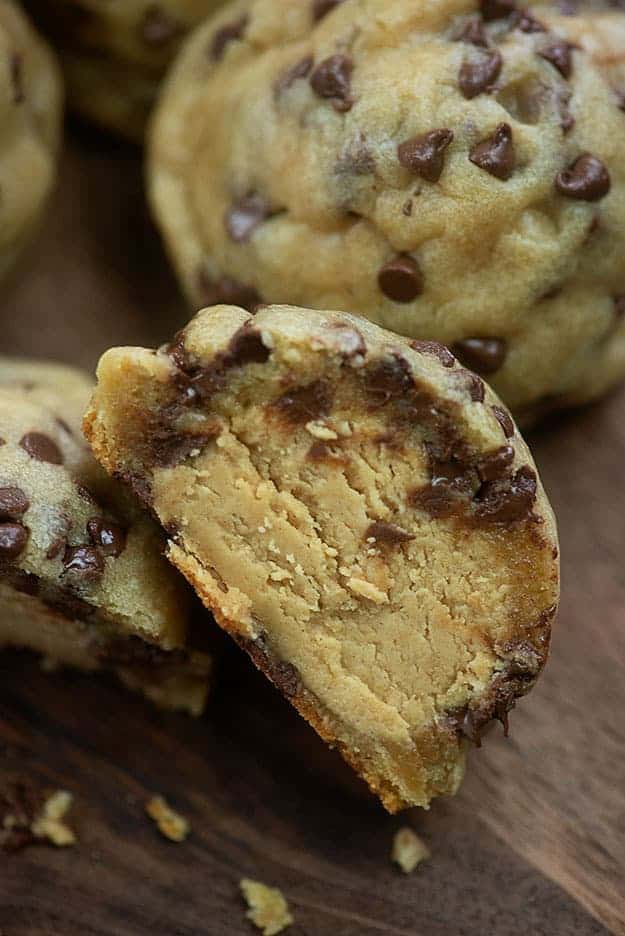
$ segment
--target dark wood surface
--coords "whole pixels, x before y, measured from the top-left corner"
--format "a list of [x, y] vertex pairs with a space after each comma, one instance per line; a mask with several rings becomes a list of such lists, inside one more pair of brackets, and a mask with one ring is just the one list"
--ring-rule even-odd
[[[549, 423], [530, 438], [561, 524], [564, 596], [550, 663], [538, 689], [511, 715], [512, 735], [507, 742], [496, 729], [482, 749], [471, 753], [466, 783], [455, 799], [436, 802], [431, 810], [390, 817], [355, 784], [345, 768], [233, 648], [225, 656], [220, 683], [205, 718], [198, 720], [159, 712], [106, 679], [70, 674], [45, 675], [26, 654], [0, 656], [0, 777], [24, 774], [43, 787], [69, 789], [76, 797], [71, 819], [80, 839], [77, 848], [33, 847], [0, 860], [0, 933], [4, 936], [252, 934], [237, 887], [246, 875], [283, 888], [296, 918], [292, 936], [413, 936], [506, 936], [519, 933], [555, 936], [625, 933], [625, 602], [624, 546], [625, 392], [598, 405]], [[39, 237], [0, 300], [1, 350], [46, 355], [90, 367], [109, 344], [161, 342], [184, 319], [185, 311], [143, 206], [140, 154], [109, 140], [73, 129], [67, 146], [59, 188]], [[142, 809], [152, 792], [163, 793], [193, 824], [188, 842], [176, 846], [161, 839]], [[403, 876], [387, 860], [394, 830], [408, 822], [430, 845], [433, 857], [412, 876]]]

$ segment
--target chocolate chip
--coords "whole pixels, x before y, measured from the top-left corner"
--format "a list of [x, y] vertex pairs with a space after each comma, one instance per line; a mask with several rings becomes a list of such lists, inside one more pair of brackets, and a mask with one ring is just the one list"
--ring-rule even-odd
[[367, 369], [365, 373], [366, 387], [368, 392], [375, 397], [378, 405], [384, 405], [392, 399], [402, 399], [414, 388], [414, 380], [410, 366], [407, 360], [401, 354], [392, 354]]
[[615, 314], [617, 318], [621, 318], [625, 316], [625, 294], [621, 295], [615, 296], [614, 301]]
[[321, 62], [314, 70], [310, 78], [311, 87], [319, 97], [330, 100], [337, 111], [346, 111], [352, 108], [353, 102], [351, 95], [351, 77], [353, 69], [353, 61], [349, 56], [338, 54], [330, 57]]
[[480, 142], [471, 150], [469, 158], [472, 163], [497, 178], [504, 181], [509, 179], [515, 169], [515, 151], [512, 136], [512, 130], [509, 124], [503, 123], [498, 126], [493, 135]]
[[378, 284], [383, 294], [388, 298], [396, 302], [405, 303], [411, 302], [423, 293], [424, 287], [424, 278], [417, 261], [412, 257], [406, 254], [402, 254], [387, 262], [380, 270], [378, 276]]
[[[501, 650], [505, 655], [506, 663], [504, 673], [507, 678], [519, 678], [531, 683], [536, 679], [545, 661], [545, 655], [540, 653], [529, 641], [508, 641], [502, 645]], [[542, 611], [535, 626], [539, 630], [544, 628], [548, 629], [557, 609], [555, 605]], [[558, 548], [554, 547], [554, 560], [558, 555]]]
[[252, 311], [262, 302], [262, 298], [254, 287], [227, 276], [222, 276], [215, 280], [211, 280], [203, 269], [197, 276], [197, 286], [200, 302], [207, 306], [220, 304], [233, 305]]
[[441, 128], [413, 137], [398, 146], [398, 158], [401, 165], [430, 182], [435, 183], [440, 179], [444, 166], [444, 153], [454, 139], [454, 133], [448, 129]]
[[453, 351], [457, 358], [469, 369], [481, 375], [488, 375], [494, 373], [502, 367], [507, 355], [507, 344], [504, 340], [493, 338], [467, 338], [454, 344]]
[[184, 31], [183, 25], [171, 17], [157, 4], [151, 4], [146, 10], [140, 25], [140, 36], [146, 44], [154, 46], [163, 46], [181, 35]]
[[261, 334], [258, 329], [246, 324], [235, 333], [230, 341], [226, 355], [223, 362], [225, 366], [230, 367], [243, 366], [250, 363], [264, 363], [269, 359], [271, 352], [263, 343]]
[[319, 21], [340, 4], [344, 0], [312, 0], [312, 17], [315, 22]]
[[92, 546], [84, 546], [70, 547], [68, 546], [65, 551], [63, 562], [65, 572], [73, 574], [82, 579], [89, 580], [94, 580], [101, 576], [104, 571], [105, 565], [101, 554], [98, 549]]
[[50, 560], [55, 558], [65, 550], [72, 527], [72, 521], [66, 512], [60, 512], [49, 517], [49, 524], [50, 540], [45, 554], [46, 558]]
[[120, 525], [100, 517], [94, 517], [89, 519], [86, 525], [86, 529], [92, 544], [105, 556], [118, 557], [123, 551], [125, 547], [127, 534], [125, 529]]
[[224, 221], [226, 229], [231, 239], [237, 243], [245, 242], [250, 238], [255, 229], [274, 213], [263, 197], [256, 193], [250, 193], [233, 204], [226, 212]]
[[537, 485], [536, 474], [528, 464], [519, 469], [513, 477], [505, 481], [488, 481], [484, 483], [474, 498], [477, 519], [491, 523], [503, 523], [508, 524], [528, 518], [531, 512], [536, 499]]
[[312, 54], [303, 58], [287, 68], [276, 80], [274, 84], [274, 91], [278, 96], [289, 89], [297, 80], [305, 78], [310, 74], [314, 64], [314, 59]]
[[625, 112], [625, 91], [616, 91], [617, 101], [617, 106], [621, 111]]
[[4, 522], [0, 524], [0, 561], [14, 559], [22, 553], [26, 546], [28, 539], [28, 529], [23, 524], [16, 522]]
[[210, 48], [210, 56], [215, 61], [219, 61], [223, 56], [226, 48], [230, 43], [243, 37], [249, 19], [248, 15], [244, 15], [237, 20], [223, 26], [215, 33], [211, 41]]
[[25, 98], [23, 83], [23, 58], [21, 53], [15, 52], [10, 56], [10, 71], [13, 94], [13, 104], [20, 104], [24, 102]]
[[466, 24], [458, 36], [458, 41], [462, 41], [480, 47], [488, 48], [489, 42], [483, 23], [480, 18], [472, 18]]
[[365, 534], [365, 540], [373, 539], [379, 545], [397, 546], [412, 540], [416, 537], [399, 526], [395, 524], [382, 521], [374, 521], [368, 528]]
[[481, 746], [481, 731], [483, 726], [477, 722], [471, 709], [467, 706], [457, 712], [451, 713], [449, 717], [455, 731], [459, 734], [465, 737], [479, 749]]
[[497, 50], [490, 50], [483, 53], [476, 60], [465, 60], [461, 66], [458, 78], [460, 90], [466, 99], [472, 99], [485, 92], [490, 91], [500, 74], [503, 63], [501, 55]]
[[25, 434], [21, 439], [19, 444], [28, 454], [32, 458], [39, 461], [59, 465], [63, 463], [63, 456], [60, 450], [54, 441], [48, 435], [34, 431]]
[[[215, 427], [203, 432], [200, 426], [193, 431], [183, 431], [177, 432], [167, 424], [160, 428], [156, 428], [152, 431], [150, 440], [154, 450], [154, 463], [161, 467], [173, 467], [191, 457], [195, 457], [220, 434]], [[149, 504], [151, 500], [151, 493], [149, 487], [131, 476], [128, 480], [139, 498]]]
[[434, 518], [441, 519], [463, 512], [470, 496], [479, 484], [479, 478], [476, 471], [461, 460], [455, 458], [441, 459], [430, 453], [430, 483], [426, 487], [416, 490], [409, 495], [410, 504], [428, 512]]
[[325, 381], [317, 380], [307, 385], [289, 390], [272, 402], [271, 409], [276, 412], [290, 423], [294, 425], [307, 423], [329, 413], [333, 400], [333, 393], [331, 388]]
[[334, 446], [329, 445], [326, 441], [316, 441], [310, 447], [307, 453], [307, 458], [314, 463], [323, 463], [337, 467], [349, 464], [349, 458], [341, 451]]
[[535, 33], [546, 32], [546, 27], [539, 21], [527, 10], [519, 10], [514, 16], [512, 20], [514, 27], [525, 33]]
[[503, 408], [494, 404], [491, 408], [493, 413], [503, 430], [505, 437], [509, 438], [513, 437], [515, 430], [514, 423], [509, 413]]
[[574, 115], [571, 113], [569, 105], [572, 98], [572, 92], [567, 88], [562, 88], [557, 95], [557, 104], [560, 115], [560, 125], [564, 133], [567, 134], [572, 130], [576, 122]]
[[52, 539], [46, 551], [45, 555], [46, 559], [51, 560], [56, 558], [63, 551], [64, 551], [67, 545], [67, 537], [61, 534]]
[[508, 16], [516, 10], [516, 5], [515, 0], [481, 0], [480, 5], [480, 10], [485, 21], [493, 21]]
[[497, 449], [482, 458], [478, 465], [478, 472], [482, 481], [495, 481], [505, 476], [514, 460], [515, 452], [513, 446], [507, 445]]
[[558, 192], [570, 198], [588, 201], [596, 201], [601, 199], [609, 193], [611, 186], [610, 174], [603, 162], [591, 154], [587, 153], [581, 156], [567, 169], [560, 172], [556, 178], [556, 188]]
[[475, 480], [474, 473], [463, 461], [453, 458], [446, 460], [440, 460], [432, 457], [431, 462], [431, 486], [443, 485], [464, 493], [470, 490], [474, 484]]
[[368, 391], [376, 396], [383, 396], [386, 401], [396, 397], [402, 397], [414, 387], [414, 380], [409, 363], [402, 354], [396, 353], [384, 358], [366, 371], [365, 376]]
[[435, 355], [444, 367], [449, 368], [454, 367], [455, 359], [453, 355], [446, 346], [436, 341], [420, 340], [415, 340], [410, 342], [410, 347], [419, 353]]
[[265, 636], [261, 635], [254, 640], [243, 637], [235, 637], [240, 646], [248, 653], [255, 664], [276, 686], [288, 699], [293, 699], [301, 692], [301, 677], [299, 671], [293, 664], [279, 659], [269, 647]]
[[460, 382], [463, 388], [467, 391], [472, 402], [480, 403], [484, 402], [485, 396], [485, 385], [481, 378], [470, 370], [460, 369], [455, 372], [456, 380]]
[[482, 744], [482, 730], [495, 718], [503, 724], [504, 734], [508, 738], [508, 712], [514, 708], [515, 700], [526, 693], [531, 687], [533, 680], [527, 683], [524, 679], [513, 678], [505, 670], [494, 674], [491, 685], [471, 704], [450, 713], [447, 720], [450, 727], [459, 734], [462, 735], [478, 747]]
[[263, 343], [261, 333], [248, 322], [234, 333], [226, 349], [218, 353], [208, 362], [199, 362], [188, 353], [185, 344], [185, 332], [181, 330], [166, 350], [180, 372], [173, 378], [179, 394], [169, 405], [162, 409], [151, 430], [152, 441], [169, 463], [174, 455], [181, 458], [189, 455], [197, 448], [201, 449], [220, 434], [218, 421], [211, 425], [197, 425], [194, 431], [177, 431], [176, 426], [177, 420], [188, 406], [210, 397], [224, 388], [229, 369], [252, 363], [263, 363], [268, 360], [271, 352]]
[[16, 486], [0, 487], [0, 520], [11, 519], [15, 519], [19, 516], [23, 515], [28, 509], [30, 505], [28, 498], [22, 489]]
[[402, 207], [402, 214], [407, 217], [411, 217], [413, 210], [413, 199], [408, 199]]
[[563, 40], [558, 40], [542, 49], [538, 50], [538, 55], [553, 65], [565, 79], [570, 79], [572, 72], [572, 46], [567, 42]]

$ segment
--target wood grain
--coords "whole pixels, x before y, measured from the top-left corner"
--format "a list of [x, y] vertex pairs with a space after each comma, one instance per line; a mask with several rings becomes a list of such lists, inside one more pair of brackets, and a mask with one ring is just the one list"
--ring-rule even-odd
[[[71, 818], [80, 840], [76, 849], [31, 848], [0, 860], [0, 933], [4, 936], [251, 934], [237, 883], [244, 874], [283, 888], [295, 915], [294, 936], [385, 934], [389, 936], [504, 936], [521, 933], [550, 936], [625, 933], [625, 577], [623, 573], [625, 429], [623, 391], [599, 405], [548, 424], [530, 439], [560, 520], [563, 554], [564, 599], [550, 663], [539, 687], [511, 716], [512, 737], [506, 742], [496, 729], [483, 748], [471, 754], [467, 780], [459, 796], [397, 818], [388, 817], [353, 779], [338, 757], [324, 746], [233, 647], [226, 654], [220, 684], [206, 717], [198, 721], [157, 711], [108, 680], [67, 673], [46, 676], [26, 654], [0, 656], [0, 780], [21, 773], [43, 787], [70, 789], [77, 800]], [[39, 237], [0, 301], [1, 350], [50, 356], [92, 367], [102, 349], [114, 343], [160, 343], [182, 322], [185, 312], [144, 208], [139, 154], [99, 136], [73, 129], [65, 156], [60, 187]], [[410, 877], [402, 876], [387, 860], [394, 830], [408, 821], [429, 844], [433, 858]], [[191, 838], [176, 846], [161, 839], [142, 809], [151, 793], [163, 793], [192, 823]]]

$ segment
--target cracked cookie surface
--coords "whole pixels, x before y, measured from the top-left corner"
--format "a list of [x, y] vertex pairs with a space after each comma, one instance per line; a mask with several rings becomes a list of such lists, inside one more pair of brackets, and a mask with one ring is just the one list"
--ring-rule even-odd
[[0, 136], [2, 140], [2, 156], [0, 160], [0, 180], [3, 221], [0, 233], [0, 279], [9, 272], [23, 248], [31, 239], [56, 178], [58, 147], [62, 116], [62, 91], [60, 74], [52, 53], [35, 31], [18, 5], [9, 0], [0, 1]]
[[188, 650], [185, 645], [190, 603], [185, 585], [162, 557], [163, 541], [159, 530], [99, 468], [81, 434], [81, 420], [93, 383], [80, 372], [65, 366], [0, 357], [0, 647], [26, 647], [39, 653], [52, 665], [61, 663], [89, 670], [113, 669], [124, 683], [167, 707], [187, 709], [198, 715], [205, 703], [211, 662], [207, 655]]
[[126, 0], [112, 3], [108, 0], [25, 0], [25, 5], [37, 23], [60, 51], [67, 84], [69, 104], [73, 109], [99, 124], [138, 142], [142, 140], [146, 121], [157, 94], [162, 77], [187, 33], [223, 4], [224, 0]]
[[[521, 420], [529, 422], [546, 410], [582, 402], [602, 394], [625, 374], [625, 127], [623, 59], [625, 11], [597, 4], [568, 17], [547, 4], [495, 4], [473, 0], [344, 0], [325, 9], [301, 0], [238, 0], [200, 27], [184, 48], [167, 81], [151, 133], [149, 178], [152, 205], [180, 279], [194, 307], [222, 302], [251, 307], [261, 301], [350, 310], [406, 336], [445, 342], [465, 364], [485, 376]], [[215, 56], [210, 51], [219, 36], [228, 37]]]
[[97, 457], [108, 471], [130, 483], [169, 532], [168, 558], [184, 573], [218, 620], [322, 736], [339, 748], [391, 810], [414, 804], [425, 806], [434, 796], [455, 791], [462, 777], [466, 738], [479, 743], [481, 728], [495, 716], [505, 722], [516, 697], [530, 689], [547, 658], [551, 620], [558, 600], [557, 538], [554, 519], [530, 455], [507, 412], [479, 377], [461, 367], [446, 348], [433, 342], [407, 341], [351, 315], [276, 306], [261, 308], [254, 317], [235, 307], [219, 306], [198, 314], [170, 345], [157, 351], [116, 348], [104, 354], [84, 429]]

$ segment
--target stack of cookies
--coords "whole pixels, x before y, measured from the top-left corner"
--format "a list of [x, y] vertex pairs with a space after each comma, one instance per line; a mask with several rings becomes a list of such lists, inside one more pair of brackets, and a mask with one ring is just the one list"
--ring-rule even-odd
[[[508, 731], [508, 712], [534, 685], [546, 661], [559, 595], [559, 551], [555, 518], [520, 430], [550, 412], [598, 398], [625, 376], [625, 12], [611, 2], [548, 3], [507, 0], [170, 0], [117, 4], [96, 0], [28, 0], [33, 22], [58, 46], [71, 107], [110, 129], [146, 145], [148, 199], [190, 308], [190, 322], [160, 349], [114, 348], [102, 355], [96, 379], [56, 364], [0, 358], [0, 645], [29, 647], [47, 659], [91, 670], [106, 668], [159, 704], [201, 713], [215, 666], [205, 639], [222, 627], [328, 743], [335, 745], [391, 812], [458, 790], [466, 752], [494, 719]], [[0, 120], [15, 169], [1, 189], [13, 207], [1, 259], [7, 267], [36, 223], [54, 176], [62, 80], [52, 54], [13, 2], [0, 2], [4, 100]]]

